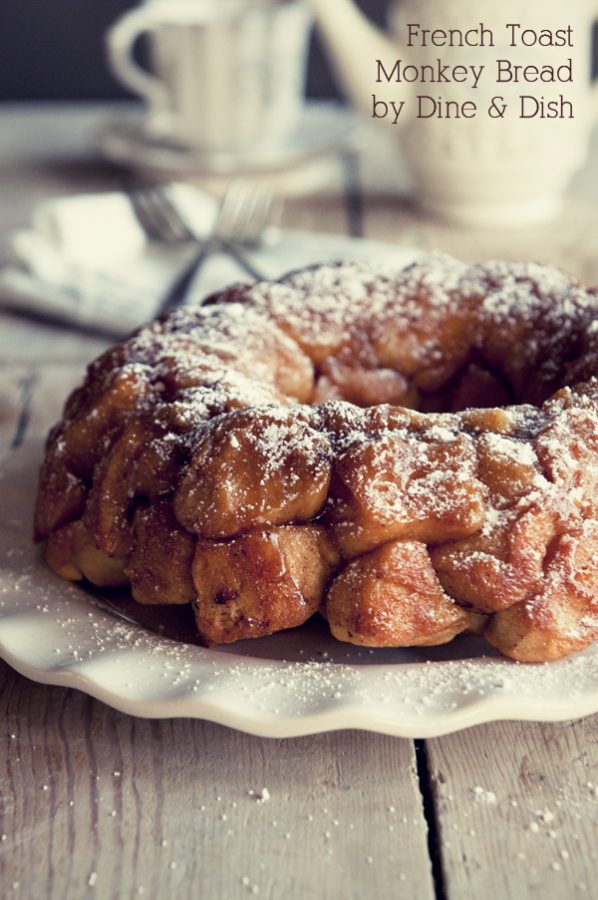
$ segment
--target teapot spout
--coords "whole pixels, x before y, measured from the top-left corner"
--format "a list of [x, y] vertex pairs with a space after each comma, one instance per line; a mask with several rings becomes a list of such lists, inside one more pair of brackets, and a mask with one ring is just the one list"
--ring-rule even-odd
[[351, 0], [308, 0], [342, 90], [358, 110], [371, 118], [374, 92], [383, 99], [393, 91], [389, 83], [377, 84], [378, 60], [391, 71], [397, 56], [397, 46], [393, 40], [371, 22]]

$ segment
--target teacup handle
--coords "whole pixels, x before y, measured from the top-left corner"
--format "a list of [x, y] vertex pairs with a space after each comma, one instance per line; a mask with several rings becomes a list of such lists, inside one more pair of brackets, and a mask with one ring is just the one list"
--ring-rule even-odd
[[106, 43], [109, 61], [115, 74], [126, 87], [147, 100], [151, 107], [163, 108], [167, 105], [168, 97], [165, 87], [159, 79], [149, 74], [135, 63], [132, 53], [136, 41], [143, 33], [150, 32], [155, 24], [154, 19], [148, 15], [146, 10], [140, 9], [129, 12], [119, 19], [108, 31], [106, 35]]

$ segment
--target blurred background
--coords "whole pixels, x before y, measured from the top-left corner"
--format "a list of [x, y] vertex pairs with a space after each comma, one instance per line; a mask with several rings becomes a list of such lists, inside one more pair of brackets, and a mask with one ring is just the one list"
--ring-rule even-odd
[[[125, 98], [129, 96], [110, 73], [105, 60], [103, 36], [107, 28], [124, 12], [138, 4], [130, 0], [1, 0], [0, 5], [0, 100], [96, 100]], [[313, 97], [336, 97], [338, 93], [318, 40], [315, 35], [312, 39], [308, 77], [308, 94]], [[383, 22], [390, 0], [359, 0], [359, 5], [376, 21]]]
[[[216, 26], [199, 28], [193, 21], [164, 22], [134, 48], [142, 65], [145, 56], [161, 85], [143, 101], [123, 85], [145, 83], [130, 77], [127, 14], [143, 0], [0, 0], [0, 305], [36, 319], [54, 320], [118, 336], [159, 311], [189, 266], [195, 297], [203, 297], [242, 276], [269, 277], [326, 258], [373, 258], [366, 238], [391, 251], [436, 248], [468, 261], [491, 257], [555, 262], [598, 284], [598, 257], [595, 244], [598, 209], [598, 108], [589, 78], [592, 54], [587, 38], [598, 17], [597, 7], [586, 0], [530, 0], [521, 7], [527, 25], [545, 27], [548, 8], [557, 22], [570, 21], [582, 39], [567, 55], [575, 56], [575, 119], [533, 123], [513, 116], [501, 126], [482, 115], [466, 123], [456, 116], [414, 121], [405, 130], [372, 126], [369, 59], [379, 54], [363, 50], [363, 33], [350, 31], [340, 3], [329, 20], [330, 0], [319, 1], [319, 27], [333, 49], [328, 58], [315, 30], [311, 33], [307, 69], [307, 104], [302, 90], [308, 20], [299, 3], [272, 2], [265, 27], [250, 22], [219, 29], [224, 0], [189, 0], [189, 7], [210, 5]], [[440, 7], [445, 26], [470, 27], [482, 17], [487, 26], [502, 27], [510, 4], [453, 0], [441, 4], [416, 0], [353, 0], [370, 20], [382, 25], [395, 3], [427, 27], [436, 27]], [[330, 60], [342, 58], [348, 103], [341, 104]], [[123, 18], [125, 27], [112, 42], [112, 66], [108, 65], [106, 33]], [[434, 47], [413, 58], [423, 64], [440, 56]], [[380, 54], [397, 50], [382, 40]], [[172, 228], [173, 214], [184, 224]], [[24, 325], [22, 346], [30, 340]]]

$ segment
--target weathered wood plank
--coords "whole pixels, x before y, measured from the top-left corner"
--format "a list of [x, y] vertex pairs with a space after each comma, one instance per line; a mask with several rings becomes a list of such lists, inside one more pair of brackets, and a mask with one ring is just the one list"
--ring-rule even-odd
[[317, 197], [313, 198], [293, 198], [286, 201], [283, 214], [283, 226], [294, 229], [317, 231], [331, 233], [346, 233], [347, 227], [347, 207], [344, 198]]
[[0, 844], [0, 883], [6, 887], [19, 883], [19, 898], [135, 897], [142, 893], [151, 896], [242, 898], [254, 892], [266, 897], [385, 898], [432, 898], [425, 834], [411, 743], [363, 733], [339, 733], [289, 741], [269, 741], [245, 736], [212, 724], [189, 720], [145, 721], [122, 715], [76, 692], [32, 684], [0, 664], [0, 713], [6, 725], [0, 757]]
[[[396, 884], [402, 884], [410, 897], [433, 897], [429, 871], [425, 827], [411, 744], [368, 735], [339, 734], [286, 742], [266, 742], [201, 722], [144, 722], [123, 716], [78, 693], [34, 685], [0, 664], [0, 716], [7, 724], [0, 764], [0, 847], [0, 883], [14, 888], [21, 897], [131, 897], [140, 895], [189, 897], [206, 896], [245, 897], [256, 887], [263, 896], [361, 897], [369, 888], [381, 899], [396, 897]], [[53, 365], [16, 371], [16, 376], [35, 378], [29, 427], [43, 431], [57, 413], [65, 390], [79, 376], [78, 367]], [[261, 792], [265, 786], [271, 798], [261, 803], [249, 791]]]
[[598, 717], [557, 725], [526, 723], [495, 723], [426, 743], [436, 806], [447, 897], [451, 900], [491, 892], [494, 898], [541, 898], [555, 900], [594, 895], [598, 871], [596, 829], [598, 822]]

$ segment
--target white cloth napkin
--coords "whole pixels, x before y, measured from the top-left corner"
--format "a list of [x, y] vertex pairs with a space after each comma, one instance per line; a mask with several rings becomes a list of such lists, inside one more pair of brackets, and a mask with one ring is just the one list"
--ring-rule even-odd
[[[156, 314], [162, 299], [176, 275], [197, 250], [196, 246], [163, 245], [148, 241], [125, 194], [107, 193], [45, 200], [34, 210], [30, 227], [11, 235], [12, 262], [0, 270], [0, 304], [25, 312], [104, 331], [120, 337]], [[414, 256], [413, 252], [402, 248], [339, 236], [287, 231], [281, 233], [279, 242], [251, 253], [251, 262], [265, 278], [276, 278], [291, 269], [312, 263], [346, 258], [375, 259], [401, 264]], [[187, 303], [193, 303], [235, 281], [248, 281], [248, 275], [231, 256], [219, 252], [209, 257], [192, 288]], [[170, 189], [199, 236], [209, 237], [219, 204], [213, 197], [192, 186], [176, 183]]]
[[[161, 298], [179, 269], [196, 248], [163, 245], [150, 242], [139, 224], [127, 196], [116, 192], [96, 195], [83, 195], [44, 201], [34, 210], [30, 228], [12, 234], [10, 245], [14, 261], [0, 272], [0, 298], [6, 304], [30, 312], [102, 329], [117, 335], [123, 334], [155, 313]], [[186, 185], [178, 184], [171, 187], [177, 203], [184, 208], [200, 235], [209, 236], [217, 211], [217, 202], [207, 194]]]

